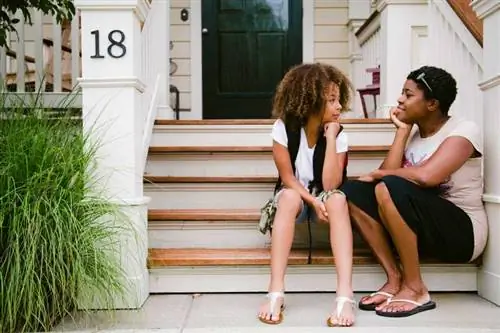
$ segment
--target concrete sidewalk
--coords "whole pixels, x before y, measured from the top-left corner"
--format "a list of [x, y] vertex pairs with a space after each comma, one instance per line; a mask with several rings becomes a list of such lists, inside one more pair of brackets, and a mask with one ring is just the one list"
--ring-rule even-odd
[[[322, 293], [287, 294], [286, 299], [287, 307], [283, 324], [276, 326], [263, 325], [257, 320], [256, 315], [259, 305], [263, 301], [264, 294], [218, 294], [196, 295], [152, 295], [142, 309], [126, 311], [102, 311], [85, 314], [80, 313], [74, 318], [67, 318], [55, 331], [106, 332], [124, 332], [187, 333], [196, 333], [219, 332], [223, 333], [278, 332], [329, 332], [333, 329], [326, 327], [325, 321], [333, 306], [334, 294]], [[431, 295], [438, 305], [437, 309], [406, 318], [382, 318], [371, 312], [357, 311], [355, 328], [343, 329], [353, 333], [375, 332], [394, 333], [403, 331], [407, 333], [419, 332], [453, 333], [472, 332], [477, 333], [500, 332], [500, 308], [473, 294], [448, 293]], [[364, 294], [357, 294], [355, 299], [359, 300]]]

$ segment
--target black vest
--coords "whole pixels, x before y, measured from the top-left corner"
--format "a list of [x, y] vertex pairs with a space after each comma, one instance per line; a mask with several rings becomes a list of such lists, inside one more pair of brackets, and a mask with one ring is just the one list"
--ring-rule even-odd
[[[326, 149], [326, 139], [324, 135], [323, 129], [321, 129], [316, 144], [313, 155], [313, 180], [309, 183], [308, 188], [309, 192], [318, 194], [323, 191], [322, 178], [322, 173], [324, 164]], [[294, 176], [296, 170], [295, 163], [300, 145], [301, 133], [301, 126], [293, 126], [285, 124], [286, 132], [288, 140], [288, 148]], [[345, 163], [343, 170], [342, 183], [347, 179], [347, 157]], [[282, 185], [281, 177], [279, 177], [275, 187], [275, 194], [281, 189]], [[340, 129], [337, 135], [341, 133], [344, 127], [340, 126]]]

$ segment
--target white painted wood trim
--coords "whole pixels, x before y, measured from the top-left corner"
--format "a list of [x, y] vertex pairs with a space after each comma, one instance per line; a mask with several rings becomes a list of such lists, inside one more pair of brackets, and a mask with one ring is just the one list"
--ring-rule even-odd
[[[195, 267], [185, 266], [154, 269], [150, 269], [149, 293], [167, 293], [208, 292], [266, 292], [269, 280], [269, 266], [235, 266], [231, 267], [219, 266], [203, 266]], [[478, 268], [470, 265], [423, 265], [422, 274], [430, 291], [477, 291], [477, 274]], [[286, 291], [306, 291], [310, 292], [323, 291], [335, 291], [336, 281], [337, 276], [334, 266], [303, 265], [305, 266], [289, 266], [287, 270], [286, 283]], [[353, 287], [355, 292], [363, 292], [377, 290], [386, 280], [385, 275], [380, 267], [375, 265], [353, 267]]]
[[143, 196], [143, 197], [130, 198], [110, 199], [110, 202], [117, 205], [122, 206], [144, 206], [148, 204], [151, 200], [151, 198], [147, 196]]
[[[202, 65], [202, 37], [201, 33], [202, 27], [202, 5], [200, 0], [190, 0], [191, 14], [191, 102], [191, 113], [181, 113], [190, 119], [203, 119]], [[302, 62], [314, 62], [314, 1], [304, 0], [303, 3], [303, 51]]]
[[446, 19], [451, 26], [453, 30], [460, 38], [467, 47], [469, 52], [471, 53], [475, 60], [479, 65], [482, 69], [483, 59], [483, 49], [478, 42], [471, 33], [447, 2], [440, 0], [432, 0], [434, 4], [441, 12], [446, 18]]
[[[191, 92], [190, 96], [191, 100], [191, 111], [189, 115], [189, 119], [203, 119], [203, 95], [202, 88], [203, 90], [202, 81], [202, 36], [201, 32], [202, 28], [202, 5], [200, 0], [190, 0], [191, 16], [191, 88]], [[183, 116], [185, 113], [181, 113]]]
[[490, 203], [500, 204], [500, 195], [491, 194], [487, 193], [486, 193], [482, 195], [484, 203], [485, 202]]
[[361, 33], [357, 36], [360, 46], [362, 46], [371, 36], [375, 34], [375, 33], [381, 26], [381, 14], [379, 13], [370, 23], [369, 25], [365, 27]]
[[479, 83], [479, 86], [482, 91], [485, 91], [500, 85], [500, 74], [498, 74], [484, 81]]
[[150, 3], [145, 0], [75, 0], [75, 7], [84, 10], [93, 10], [104, 11], [108, 10], [112, 11], [119, 10], [133, 10], [140, 22], [144, 22], [146, 18], [150, 8]]
[[492, 14], [498, 10], [500, 10], [500, 2], [497, 0], [474, 0], [470, 4], [480, 19], [483, 19], [488, 16]]
[[303, 3], [303, 16], [302, 25], [303, 45], [303, 49], [302, 62], [314, 62], [314, 1], [304, 0]]
[[79, 87], [86, 88], [92, 87], [95, 88], [118, 88], [131, 87], [136, 88], [139, 92], [144, 93], [146, 86], [139, 78], [135, 77], [125, 77], [123, 78], [79, 78], [78, 81]]

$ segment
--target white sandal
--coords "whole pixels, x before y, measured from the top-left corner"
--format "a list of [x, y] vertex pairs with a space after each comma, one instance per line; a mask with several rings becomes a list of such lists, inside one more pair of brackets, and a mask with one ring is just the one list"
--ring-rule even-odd
[[[356, 303], [353, 299], [343, 296], [339, 296], [335, 298], [336, 305], [336, 309], [335, 318], [339, 318], [341, 314], [344, 307], [345, 303], [350, 303], [352, 306], [354, 311]], [[332, 317], [334, 316], [330, 316], [327, 320], [327, 325], [330, 327], [348, 327], [353, 325], [354, 323], [350, 325], [347, 326], [332, 322]]]
[[[272, 314], [271, 315], [270, 319], [268, 319], [264, 317], [258, 317], [260, 321], [267, 324], [276, 325], [281, 323], [283, 319], [283, 312], [285, 308], [284, 300], [284, 296], [285, 296], [283, 291], [278, 291], [280, 292], [269, 292], [266, 296], [269, 300], [269, 309], [268, 313]], [[278, 320], [275, 321], [271, 319], [274, 317], [275, 309], [277, 302], [279, 298], [283, 298], [283, 303], [278, 314]]]

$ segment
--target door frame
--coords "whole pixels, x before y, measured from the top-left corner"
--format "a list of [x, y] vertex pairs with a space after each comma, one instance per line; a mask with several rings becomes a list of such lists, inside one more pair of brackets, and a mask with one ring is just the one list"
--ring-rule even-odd
[[[210, 0], [190, 0], [191, 14], [191, 67], [190, 65], [191, 73], [191, 111], [182, 114], [184, 119], [203, 119], [202, 109], [203, 105], [202, 67], [202, 6], [201, 1], [212, 1]], [[302, 32], [303, 43], [302, 56], [303, 62], [314, 62], [314, 2], [310, 0], [303, 0], [303, 9]]]

